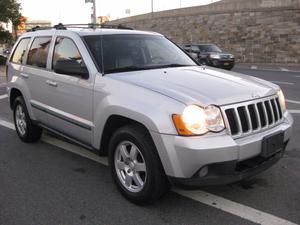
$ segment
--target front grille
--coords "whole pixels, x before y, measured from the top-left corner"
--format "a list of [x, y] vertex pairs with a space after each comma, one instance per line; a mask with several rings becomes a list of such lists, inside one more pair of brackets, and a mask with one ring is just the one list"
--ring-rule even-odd
[[225, 120], [225, 122], [230, 133], [234, 138], [238, 138], [266, 129], [270, 128], [278, 124], [282, 121], [283, 114], [279, 102], [278, 97], [273, 96], [264, 99], [260, 99], [248, 102], [241, 103], [228, 106], [221, 107]]

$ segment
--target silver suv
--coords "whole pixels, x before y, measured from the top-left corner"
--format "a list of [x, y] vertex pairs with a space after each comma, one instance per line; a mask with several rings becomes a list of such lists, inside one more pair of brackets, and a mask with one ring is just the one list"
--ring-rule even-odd
[[7, 63], [8, 91], [11, 109], [13, 110], [16, 130], [21, 140], [25, 142], [33, 142], [39, 139], [44, 128], [97, 151], [102, 155], [108, 155], [112, 176], [120, 192], [129, 200], [138, 204], [150, 203], [163, 196], [172, 184], [187, 186], [211, 185], [232, 183], [252, 176], [267, 169], [281, 158], [291, 135], [293, 119], [286, 109], [284, 95], [277, 85], [260, 79], [214, 68], [200, 66], [189, 56], [173, 43], [160, 34], [155, 33], [121, 29], [68, 28], [60, 26], [55, 29], [41, 30], [26, 33], [19, 38]]

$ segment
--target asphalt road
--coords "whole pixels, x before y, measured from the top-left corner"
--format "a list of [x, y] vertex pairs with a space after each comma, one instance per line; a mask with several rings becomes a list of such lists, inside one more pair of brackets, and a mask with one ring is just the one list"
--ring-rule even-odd
[[[269, 170], [245, 182], [225, 186], [207, 187], [200, 190], [204, 192], [219, 197], [209, 205], [198, 192], [186, 191], [186, 193], [194, 193], [194, 197], [188, 198], [172, 191], [159, 202], [152, 206], [142, 207], [134, 205], [123, 199], [113, 184], [108, 168], [89, 156], [83, 157], [65, 150], [65, 145], [58, 141], [48, 142], [46, 134], [43, 140], [35, 144], [24, 144], [17, 137], [15, 131], [4, 126], [2, 121], [12, 122], [11, 112], [6, 98], [1, 99], [6, 89], [0, 85], [0, 225], [46, 225], [115, 224], [173, 224], [188, 225], [205, 224], [229, 225], [256, 224], [254, 219], [246, 219], [242, 212], [252, 212], [248, 209], [255, 209], [258, 213], [254, 217], [260, 218], [261, 214], [282, 218], [284, 222], [276, 223], [284, 225], [292, 222], [300, 225], [300, 147], [300, 138], [300, 113], [293, 114], [295, 122], [293, 137], [282, 160]], [[279, 83], [288, 99], [300, 102], [300, 73], [284, 72], [276, 72], [242, 69], [235, 69], [240, 72]], [[288, 109], [300, 110], [300, 103], [288, 104]], [[265, 216], [266, 221], [261, 224], [275, 224]], [[237, 205], [224, 204], [228, 199]]]

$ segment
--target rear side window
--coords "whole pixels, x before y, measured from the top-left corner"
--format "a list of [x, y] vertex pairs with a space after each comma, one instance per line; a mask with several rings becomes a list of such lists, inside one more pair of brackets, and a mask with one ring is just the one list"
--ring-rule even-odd
[[25, 59], [25, 55], [28, 45], [30, 41], [30, 38], [25, 38], [21, 40], [19, 41], [21, 42], [19, 42], [17, 47], [12, 57], [11, 62], [16, 63], [22, 64], [23, 63]]
[[32, 44], [28, 54], [27, 64], [30, 65], [42, 68], [46, 68], [47, 63], [47, 59], [50, 45], [52, 37], [39, 37], [37, 38], [35, 38]]

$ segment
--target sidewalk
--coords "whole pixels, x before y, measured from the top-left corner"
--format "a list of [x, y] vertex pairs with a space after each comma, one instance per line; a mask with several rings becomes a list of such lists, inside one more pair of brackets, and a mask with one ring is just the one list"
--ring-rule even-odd
[[299, 72], [300, 74], [300, 65], [283, 65], [285, 64], [280, 65], [278, 64], [274, 65], [270, 64], [252, 63], [237, 63], [235, 67], [235, 68], [244, 69], [261, 70], [275, 71], [292, 72]]
[[0, 66], [0, 85], [7, 82], [6, 78], [6, 74], [5, 73], [6, 69], [5, 66]]

